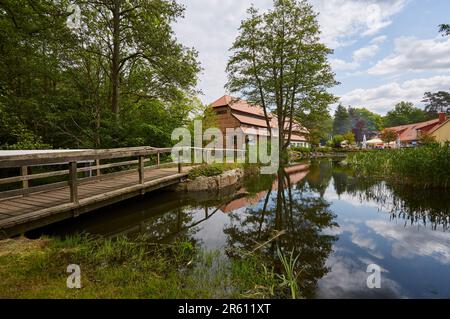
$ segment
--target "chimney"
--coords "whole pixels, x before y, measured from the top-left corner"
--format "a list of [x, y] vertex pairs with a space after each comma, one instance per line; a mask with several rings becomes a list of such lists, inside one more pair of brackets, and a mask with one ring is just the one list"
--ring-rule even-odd
[[440, 112], [439, 115], [439, 124], [441, 124], [445, 122], [446, 120], [446, 114], [444, 112]]

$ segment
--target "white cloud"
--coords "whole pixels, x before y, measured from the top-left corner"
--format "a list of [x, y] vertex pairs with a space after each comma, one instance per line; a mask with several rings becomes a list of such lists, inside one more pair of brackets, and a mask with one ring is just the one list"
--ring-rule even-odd
[[369, 274], [366, 272], [368, 263], [369, 264], [374, 262], [370, 260], [360, 260], [339, 254], [337, 250], [334, 255], [331, 255], [327, 261], [327, 265], [332, 270], [318, 282], [317, 293], [317, 298], [374, 298], [378, 297], [391, 298], [400, 298], [405, 296], [399, 284], [388, 277], [388, 271], [383, 269], [382, 285], [381, 289], [368, 289], [366, 282]]
[[375, 44], [372, 44], [366, 47], [363, 47], [357, 50], [353, 53], [353, 57], [354, 61], [359, 62], [361, 62], [365, 60], [373, 57], [378, 53], [379, 49], [379, 45]]
[[[205, 95], [200, 98], [205, 103], [209, 103], [220, 97], [225, 93], [224, 86], [227, 81], [225, 69], [229, 54], [229, 50], [238, 33], [238, 29], [241, 21], [246, 17], [246, 11], [250, 6], [253, 1], [223, 0], [179, 0], [178, 2], [182, 4], [186, 7], [185, 18], [180, 20], [174, 26], [175, 34], [183, 44], [190, 47], [194, 47], [199, 53], [199, 59], [204, 70], [200, 76], [198, 87]], [[257, 0], [257, 7], [263, 10], [272, 6], [272, 0]]]
[[[230, 48], [237, 34], [241, 20], [246, 17], [246, 11], [252, 2], [262, 10], [266, 10], [272, 6], [272, 0], [178, 0], [186, 7], [185, 18], [179, 21], [174, 25], [175, 33], [182, 43], [190, 47], [195, 47], [199, 52], [199, 59], [204, 70], [200, 77], [198, 88], [204, 92], [203, 102], [211, 102], [225, 93], [224, 86], [227, 80], [225, 70]], [[318, 18], [321, 28], [323, 41], [331, 47], [336, 48], [351, 43], [360, 37], [373, 35], [391, 23], [392, 17], [404, 7], [406, 0], [312, 0], [311, 2], [317, 12], [321, 12]], [[352, 61], [348, 66], [352, 68]]]
[[330, 59], [330, 63], [334, 71], [352, 71], [356, 70], [361, 67], [361, 64], [368, 59], [374, 57], [378, 53], [380, 49], [380, 45], [384, 42], [387, 37], [383, 35], [375, 38], [371, 40], [369, 45], [361, 48], [354, 51], [352, 55], [352, 61], [347, 61], [340, 59]]
[[387, 38], [387, 36], [386, 35], [382, 35], [377, 37], [376, 37], [371, 40], [371, 44], [380, 44], [384, 42]]
[[395, 104], [401, 101], [409, 101], [420, 105], [424, 92], [429, 91], [448, 90], [450, 87], [450, 76], [433, 76], [435, 77], [415, 79], [403, 82], [404, 83], [393, 82], [369, 89], [356, 89], [344, 94], [341, 98], [341, 102], [345, 105], [363, 106], [373, 111], [383, 114], [392, 109]]
[[329, 61], [334, 71], [352, 71], [358, 69], [360, 65], [356, 62], [354, 61], [348, 62], [341, 59], [330, 59]]
[[450, 248], [448, 244], [450, 241], [450, 233], [442, 232], [422, 228], [420, 231], [415, 228], [406, 228], [402, 226], [396, 225], [389, 221], [375, 220], [370, 220], [366, 222], [367, 226], [371, 227], [376, 233], [388, 239], [392, 244], [392, 249], [391, 254], [398, 259], [408, 259], [417, 256], [424, 256], [433, 258], [444, 264], [450, 264]]
[[393, 53], [380, 61], [367, 72], [372, 75], [379, 75], [392, 74], [400, 72], [441, 71], [450, 71], [450, 38], [420, 39], [412, 37], [400, 37], [395, 40], [395, 47]]
[[328, 45], [334, 48], [352, 43], [355, 39], [364, 36], [372, 36], [376, 34], [381, 30], [391, 24], [393, 16], [401, 11], [406, 4], [406, 0], [314, 0], [312, 2], [316, 10], [320, 13], [318, 19], [323, 33], [322, 38]]

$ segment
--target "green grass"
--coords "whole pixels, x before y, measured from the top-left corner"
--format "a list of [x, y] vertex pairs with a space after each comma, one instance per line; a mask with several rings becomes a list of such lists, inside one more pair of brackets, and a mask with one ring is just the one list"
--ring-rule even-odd
[[426, 188], [431, 187], [442, 187], [446, 188], [450, 187], [450, 148], [437, 145], [432, 145], [415, 148], [408, 148], [396, 150], [384, 150], [365, 152], [360, 152], [349, 155], [347, 161], [348, 165], [352, 167], [358, 175], [384, 178], [397, 182]]
[[212, 164], [205, 164], [195, 167], [189, 171], [189, 175], [187, 176], [191, 179], [194, 179], [201, 176], [209, 177], [213, 176], [217, 176], [227, 171], [239, 168], [244, 168], [244, 164], [232, 163], [214, 163]]
[[[0, 242], [0, 298], [158, 298], [249, 298], [288, 297], [289, 293], [284, 290], [282, 279], [273, 272], [273, 268], [269, 267], [255, 255], [251, 255], [246, 258], [232, 259], [225, 257], [220, 251], [207, 251], [196, 248], [189, 242], [178, 242], [168, 245], [152, 244], [143, 239], [131, 240], [124, 237], [113, 239], [94, 238], [87, 236], [75, 236], [64, 240], [50, 239], [28, 240], [24, 238]], [[68, 264], [78, 264], [81, 269], [82, 289], [70, 289], [65, 285], [68, 275], [66, 271]]]

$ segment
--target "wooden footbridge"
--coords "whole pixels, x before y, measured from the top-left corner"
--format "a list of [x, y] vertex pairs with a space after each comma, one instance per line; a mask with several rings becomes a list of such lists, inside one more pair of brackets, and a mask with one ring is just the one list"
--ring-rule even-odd
[[180, 182], [188, 173], [190, 166], [183, 166], [178, 162], [172, 162], [170, 154], [172, 149], [166, 149], [147, 147], [93, 150], [45, 151], [24, 151], [12, 154], [7, 151], [0, 151], [0, 172], [7, 177], [0, 176], [0, 238], [6, 238], [59, 221], [80, 215], [114, 203]]

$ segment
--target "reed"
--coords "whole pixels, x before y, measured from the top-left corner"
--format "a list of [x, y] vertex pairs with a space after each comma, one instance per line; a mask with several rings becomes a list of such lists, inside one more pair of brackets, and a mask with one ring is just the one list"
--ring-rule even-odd
[[349, 166], [353, 168], [357, 175], [381, 178], [405, 184], [409, 184], [423, 188], [438, 187], [448, 188], [450, 185], [450, 147], [435, 145], [414, 148], [408, 148], [396, 150], [385, 150], [366, 152], [360, 152], [349, 155], [347, 162]]

